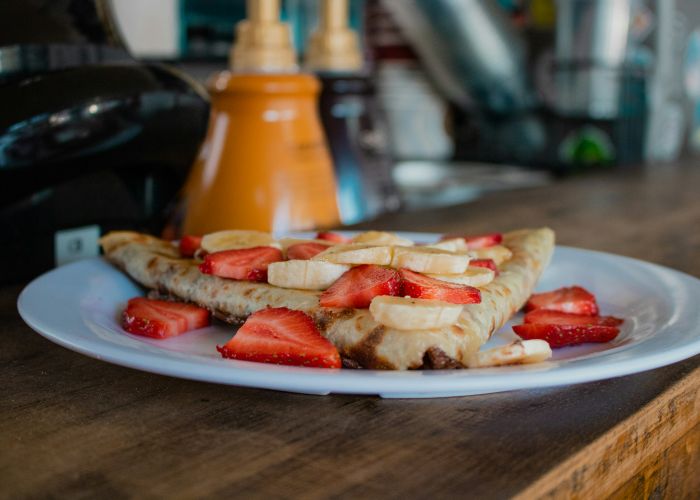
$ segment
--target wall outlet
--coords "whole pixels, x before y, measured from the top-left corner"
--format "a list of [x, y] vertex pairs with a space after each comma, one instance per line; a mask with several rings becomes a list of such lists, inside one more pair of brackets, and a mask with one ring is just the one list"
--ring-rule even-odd
[[97, 225], [92, 225], [58, 231], [55, 233], [54, 244], [54, 253], [55, 265], [60, 266], [78, 260], [91, 257], [95, 257], [99, 255], [99, 247], [100, 227]]

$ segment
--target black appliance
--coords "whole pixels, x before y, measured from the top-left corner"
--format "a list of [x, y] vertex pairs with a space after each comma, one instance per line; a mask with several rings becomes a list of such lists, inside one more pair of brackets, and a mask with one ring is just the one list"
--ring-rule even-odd
[[181, 186], [205, 133], [209, 107], [206, 94], [187, 78], [166, 65], [141, 63], [130, 57], [120, 37], [106, 0], [4, 0], [0, 1], [0, 194], [0, 233], [5, 241], [0, 247], [0, 284], [23, 281], [63, 262], [98, 253], [96, 237], [111, 229], [133, 229], [160, 233], [169, 208]]

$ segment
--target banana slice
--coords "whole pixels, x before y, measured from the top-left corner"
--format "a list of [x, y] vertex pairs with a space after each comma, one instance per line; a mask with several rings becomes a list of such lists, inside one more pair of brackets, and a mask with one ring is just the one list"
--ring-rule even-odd
[[434, 300], [416, 299], [408, 297], [378, 296], [372, 299], [369, 309], [372, 316], [378, 323], [401, 330], [419, 330], [440, 328], [455, 324], [458, 320], [462, 309], [461, 305]]
[[389, 246], [381, 246], [353, 244], [347, 245], [335, 245], [313, 257], [312, 260], [318, 260], [341, 264], [359, 265], [364, 264], [388, 265], [392, 262], [393, 247]]
[[464, 252], [468, 251], [468, 247], [466, 243], [464, 238], [451, 238], [434, 243], [426, 246], [426, 248], [431, 248], [445, 250], [453, 252]]
[[477, 368], [497, 366], [517, 364], [527, 364], [540, 362], [550, 358], [552, 354], [551, 348], [547, 342], [543, 340], [516, 340], [504, 346], [497, 347], [484, 351], [474, 353], [467, 359], [467, 366], [470, 368]]
[[498, 265], [512, 258], [512, 251], [503, 245], [496, 245], [494, 246], [478, 249], [468, 250], [474, 259], [490, 259], [494, 260], [495, 264]]
[[324, 290], [332, 284], [344, 273], [350, 269], [350, 266], [321, 261], [307, 260], [288, 260], [269, 264], [267, 272], [268, 274], [268, 283], [283, 288], [288, 288], [310, 290]]
[[465, 272], [468, 266], [470, 259], [470, 255], [465, 253], [457, 253], [438, 249], [423, 247], [400, 247], [396, 246], [394, 250], [391, 266], [397, 268], [406, 268], [416, 272], [435, 274], [461, 274]]
[[491, 269], [473, 266], [469, 266], [463, 274], [428, 274], [429, 277], [447, 282], [475, 287], [483, 287], [490, 283], [495, 277], [495, 272]]
[[208, 234], [203, 237], [200, 248], [208, 253], [212, 253], [226, 250], [248, 248], [259, 246], [273, 246], [279, 248], [280, 246], [272, 236], [271, 234], [263, 232], [250, 230], [227, 230]]
[[378, 245], [393, 245], [410, 246], [414, 245], [414, 242], [408, 239], [400, 237], [396, 233], [377, 231], [367, 231], [352, 238], [351, 242], [356, 243]]

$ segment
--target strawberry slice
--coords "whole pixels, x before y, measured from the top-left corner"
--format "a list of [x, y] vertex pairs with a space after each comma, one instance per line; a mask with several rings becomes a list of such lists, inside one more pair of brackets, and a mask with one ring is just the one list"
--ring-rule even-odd
[[179, 244], [179, 251], [181, 256], [185, 258], [192, 258], [201, 245], [202, 238], [201, 236], [185, 235], [180, 239]]
[[454, 238], [463, 238], [469, 249], [476, 249], [485, 248], [497, 245], [501, 243], [503, 239], [502, 233], [487, 233], [489, 234], [469, 235], [466, 236], [462, 235], [446, 235], [442, 237], [442, 240]]
[[529, 323], [512, 327], [515, 333], [525, 340], [538, 339], [547, 341], [553, 348], [590, 342], [594, 342], [601, 343], [613, 340], [619, 333], [619, 328], [614, 326], [594, 325], [572, 325], [550, 324]]
[[346, 243], [350, 243], [351, 239], [340, 234], [331, 232], [318, 232], [316, 238], [319, 239], [341, 244]]
[[524, 318], [524, 323], [563, 325], [573, 325], [586, 326], [590, 325], [607, 326], [619, 326], [624, 322], [622, 319], [611, 316], [596, 316], [575, 314], [543, 309], [537, 309], [526, 314]]
[[127, 307], [124, 312], [122, 324], [124, 329], [133, 334], [162, 339], [179, 335], [187, 331], [204, 327], [209, 325], [209, 313], [206, 309], [190, 304], [137, 297], [129, 300]]
[[549, 292], [533, 294], [525, 305], [525, 311], [528, 312], [537, 309], [544, 309], [584, 315], [598, 315], [599, 309], [595, 297], [590, 292], [579, 286], [565, 287]]
[[464, 239], [469, 249], [476, 249], [485, 248], [497, 245], [501, 243], [503, 239], [503, 235], [500, 233], [488, 233], [490, 234], [485, 234], [469, 236], [464, 236]]
[[441, 300], [447, 302], [458, 304], [472, 304], [481, 302], [481, 294], [478, 288], [466, 285], [451, 283], [432, 278], [412, 271], [407, 269], [400, 269], [399, 272], [402, 279], [403, 291], [404, 294], [414, 298]]
[[287, 248], [287, 258], [291, 260], [308, 260], [319, 253], [329, 248], [329, 246], [321, 243], [313, 242], [306, 242], [292, 245]]
[[487, 268], [493, 270], [498, 276], [498, 269], [493, 259], [473, 259], [469, 261], [469, 266], [480, 267]]
[[268, 308], [252, 314], [240, 328], [233, 338], [223, 346], [216, 346], [223, 357], [249, 361], [287, 365], [307, 366], [325, 368], [341, 368], [341, 361], [338, 351], [332, 343], [322, 336], [310, 316], [302, 312], [285, 308]]
[[239, 280], [245, 280], [265, 282], [267, 278], [267, 268], [270, 263], [283, 260], [282, 253], [278, 248], [267, 246], [228, 250], [207, 254], [199, 268], [202, 273]]
[[320, 295], [320, 306], [325, 307], [336, 307], [367, 308], [374, 296], [385, 295], [397, 296], [402, 294], [401, 278], [397, 271], [370, 264], [355, 266], [346, 272]]

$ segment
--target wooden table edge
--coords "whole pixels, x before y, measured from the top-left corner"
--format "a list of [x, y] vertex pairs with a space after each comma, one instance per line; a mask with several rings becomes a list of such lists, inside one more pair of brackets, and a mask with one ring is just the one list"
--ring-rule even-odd
[[645, 459], [662, 453], [700, 423], [700, 412], [696, 406], [700, 393], [700, 366], [670, 387], [631, 416], [614, 427], [529, 485], [513, 498], [520, 499], [549, 497], [554, 498], [604, 498], [612, 494], [643, 467]]

